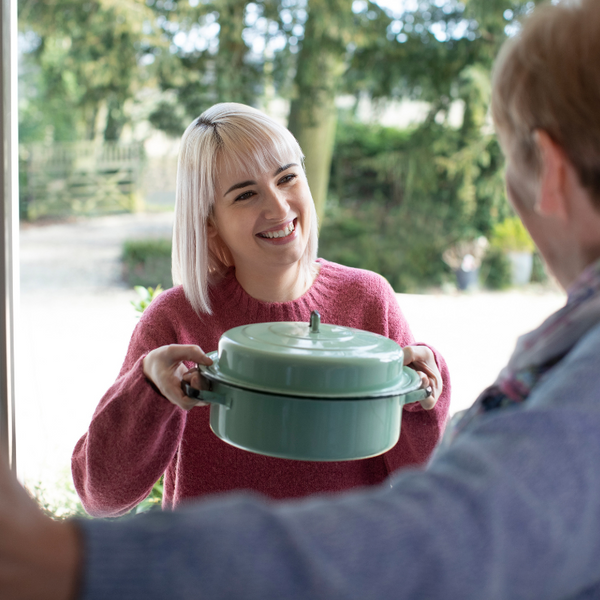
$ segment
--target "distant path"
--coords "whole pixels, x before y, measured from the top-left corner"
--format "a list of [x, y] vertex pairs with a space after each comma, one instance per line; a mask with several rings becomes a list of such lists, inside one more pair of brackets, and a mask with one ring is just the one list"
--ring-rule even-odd
[[120, 259], [123, 242], [128, 239], [151, 237], [171, 237], [173, 218], [173, 213], [141, 213], [82, 219], [71, 222], [47, 225], [23, 225], [20, 235], [21, 293], [25, 296], [41, 291], [52, 290], [58, 292], [94, 292], [127, 288], [121, 279]]
[[17, 460], [19, 471], [31, 481], [52, 478], [49, 474], [68, 468], [71, 452], [77, 440], [85, 431], [98, 401], [117, 376], [138, 317], [130, 302], [138, 297], [122, 280], [120, 259], [123, 242], [128, 239], [171, 236], [173, 213], [109, 216], [41, 226], [23, 225], [20, 234], [20, 313], [17, 344]]

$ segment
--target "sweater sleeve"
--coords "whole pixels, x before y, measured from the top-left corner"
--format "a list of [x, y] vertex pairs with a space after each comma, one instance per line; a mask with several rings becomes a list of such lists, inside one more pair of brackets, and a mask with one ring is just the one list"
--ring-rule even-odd
[[381, 598], [444, 600], [455, 597], [463, 600], [535, 598], [550, 600], [599, 597], [600, 515], [600, 419], [598, 353], [600, 349], [600, 334], [594, 343], [568, 361], [521, 406], [488, 413], [457, 437], [454, 443], [435, 457], [425, 472], [406, 470], [391, 482], [355, 493], [275, 505], [247, 497], [228, 497], [197, 505], [187, 511], [144, 515], [118, 522], [86, 521], [81, 524], [87, 549], [82, 600], [155, 598], [224, 600], [230, 598], [260, 599], [271, 598], [326, 600]]
[[168, 325], [161, 315], [148, 309], [135, 329], [119, 376], [100, 401], [87, 432], [77, 443], [72, 458], [72, 473], [75, 487], [87, 512], [94, 516], [118, 516], [127, 512], [147, 496], [176, 453], [186, 420], [186, 413], [163, 397], [143, 373], [143, 359], [151, 349], [176, 341], [173, 336], [164, 335]]
[[449, 411], [451, 389], [449, 372], [445, 360], [437, 350], [429, 345], [415, 342], [414, 338], [409, 325], [402, 312], [396, 295], [388, 283], [384, 282], [382, 292], [387, 318], [388, 336], [403, 347], [410, 345], [427, 345], [432, 351], [443, 380], [443, 390], [434, 408], [426, 411], [418, 402], [403, 406], [401, 437], [397, 447], [386, 454], [387, 467], [392, 471], [406, 464], [423, 464], [429, 459], [436, 445], [443, 435]]

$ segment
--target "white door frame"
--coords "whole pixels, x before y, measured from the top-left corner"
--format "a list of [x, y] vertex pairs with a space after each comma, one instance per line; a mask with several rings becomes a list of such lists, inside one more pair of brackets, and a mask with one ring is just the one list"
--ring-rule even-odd
[[0, 129], [2, 140], [0, 147], [0, 158], [3, 165], [2, 181], [0, 185], [3, 209], [0, 213], [0, 316], [0, 399], [0, 453], [7, 456], [13, 470], [16, 470], [15, 407], [15, 328], [19, 286], [18, 241], [19, 210], [18, 199], [18, 111], [17, 88], [17, 5], [16, 0], [2, 0], [0, 23], [1, 34], [0, 55], [1, 74], [0, 83]]

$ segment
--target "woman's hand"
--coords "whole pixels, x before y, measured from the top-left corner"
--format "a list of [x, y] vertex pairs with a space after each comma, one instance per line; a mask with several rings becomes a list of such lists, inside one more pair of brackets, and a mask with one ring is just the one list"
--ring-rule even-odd
[[420, 401], [421, 406], [426, 410], [433, 409], [442, 392], [443, 388], [442, 376], [437, 366], [432, 350], [425, 346], [408, 346], [403, 348], [404, 354], [404, 365], [408, 366], [420, 374], [423, 388], [431, 386], [432, 392], [430, 396]]
[[164, 397], [174, 404], [187, 411], [197, 405], [207, 405], [203, 402], [189, 397], [183, 392], [181, 385], [184, 376], [190, 372], [183, 361], [207, 365], [211, 365], [212, 361], [197, 345], [182, 345], [174, 344], [157, 348], [148, 353], [143, 362], [143, 371], [147, 378], [152, 381]]

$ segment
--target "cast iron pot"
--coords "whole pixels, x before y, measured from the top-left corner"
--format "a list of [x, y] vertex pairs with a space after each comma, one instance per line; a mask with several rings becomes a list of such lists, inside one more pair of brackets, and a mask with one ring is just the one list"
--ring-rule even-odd
[[218, 350], [207, 355], [214, 361], [210, 367], [199, 365], [203, 390], [198, 390], [184, 383], [185, 394], [210, 404], [210, 425], [214, 433], [225, 442], [245, 450], [273, 457], [314, 461], [338, 461], [360, 459], [378, 455], [392, 448], [399, 440], [402, 405], [426, 398], [431, 391], [422, 389], [419, 374], [403, 365], [403, 350], [397, 343], [383, 336], [352, 328], [321, 324], [319, 314], [314, 311], [309, 322], [281, 322], [252, 324], [230, 329], [220, 338]]

